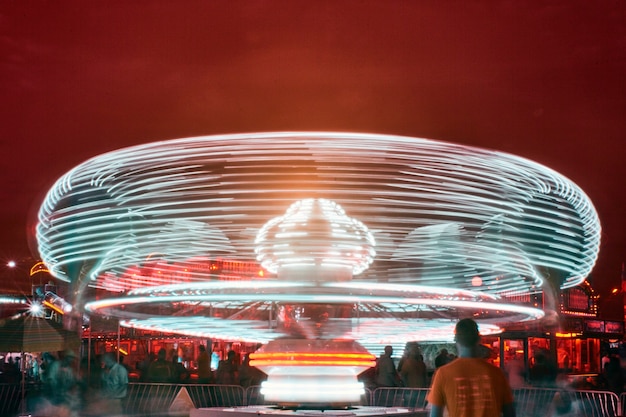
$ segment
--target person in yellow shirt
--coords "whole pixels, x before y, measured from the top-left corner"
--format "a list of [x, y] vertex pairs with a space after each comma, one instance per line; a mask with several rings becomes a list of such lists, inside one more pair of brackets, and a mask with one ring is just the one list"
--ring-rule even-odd
[[457, 348], [458, 358], [436, 370], [427, 402], [431, 405], [430, 417], [442, 417], [447, 407], [449, 417], [515, 417], [515, 411], [512, 392], [505, 374], [497, 367], [484, 360], [479, 351], [480, 336], [477, 324], [474, 320], [467, 318], [459, 321], [455, 328], [455, 340]]

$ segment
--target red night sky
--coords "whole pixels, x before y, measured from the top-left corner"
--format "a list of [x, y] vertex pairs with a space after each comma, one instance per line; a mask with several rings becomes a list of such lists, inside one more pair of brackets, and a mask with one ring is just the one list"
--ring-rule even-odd
[[[570, 0], [535, 2], [497, 1], [242, 1], [111, 1], [101, 2], [67, 1], [4, 1], [0, 6], [1, 163], [0, 250], [1, 261], [28, 256], [33, 251], [32, 230], [39, 204], [53, 182], [72, 167], [97, 154], [123, 147], [152, 141], [208, 134], [290, 130], [332, 130], [406, 135], [438, 139], [512, 153], [542, 163], [575, 181], [595, 203], [603, 226], [600, 258], [590, 281], [603, 296], [620, 283], [622, 263], [626, 258], [625, 212], [626, 100], [626, 2]], [[604, 301], [604, 317], [622, 319], [621, 302]], [[5, 274], [4, 285], [13, 285]]]

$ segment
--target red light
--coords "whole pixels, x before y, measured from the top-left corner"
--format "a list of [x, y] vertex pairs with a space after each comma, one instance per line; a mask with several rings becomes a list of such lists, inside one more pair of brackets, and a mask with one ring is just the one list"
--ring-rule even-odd
[[284, 365], [291, 366], [361, 366], [370, 367], [375, 365], [375, 356], [368, 353], [315, 353], [279, 352], [263, 353], [258, 352], [250, 354], [250, 366], [265, 366], [269, 365], [278, 366]]

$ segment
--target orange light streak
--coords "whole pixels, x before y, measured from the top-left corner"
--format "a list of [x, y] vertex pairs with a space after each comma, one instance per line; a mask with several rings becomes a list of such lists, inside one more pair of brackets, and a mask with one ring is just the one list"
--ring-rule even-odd
[[375, 356], [368, 353], [316, 353], [271, 352], [267, 353], [253, 353], [249, 356], [251, 357], [250, 366], [266, 366], [271, 365], [276, 366], [280, 365], [299, 366], [363, 366], [368, 367], [375, 366]]
[[262, 366], [342, 366], [371, 367], [375, 366], [375, 361], [342, 361], [322, 360], [318, 361], [314, 360], [251, 360], [250, 365], [255, 367]]
[[44, 301], [43, 304], [44, 306], [49, 308], [53, 310], [59, 314], [64, 315], [65, 313], [62, 309], [55, 305], [47, 301]]

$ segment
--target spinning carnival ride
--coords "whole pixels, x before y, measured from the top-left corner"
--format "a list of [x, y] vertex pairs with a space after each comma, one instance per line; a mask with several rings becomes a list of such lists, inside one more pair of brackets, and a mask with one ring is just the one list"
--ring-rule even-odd
[[[357, 402], [363, 387], [356, 384], [356, 375], [369, 367], [384, 345], [395, 345], [400, 351], [408, 341], [452, 340], [454, 322], [461, 316], [477, 319], [482, 335], [500, 333], [508, 324], [541, 319], [550, 312], [530, 303], [531, 296], [551, 287], [569, 288], [582, 283], [595, 263], [599, 248], [600, 227], [597, 215], [587, 196], [571, 181], [543, 166], [512, 155], [424, 139], [383, 135], [298, 132], [211, 136], [173, 140], [132, 147], [101, 155], [77, 166], [57, 181], [40, 209], [37, 235], [41, 257], [55, 277], [72, 282], [75, 299], [88, 313], [117, 317], [124, 326], [204, 337], [265, 343], [253, 360], [269, 375], [264, 395], [281, 403]], [[103, 290], [108, 296], [96, 299], [83, 299], [87, 285]], [[283, 389], [294, 376], [308, 385], [306, 389]], [[327, 390], [320, 395], [319, 376], [325, 374]], [[329, 376], [345, 389], [345, 396], [329, 382]]]

